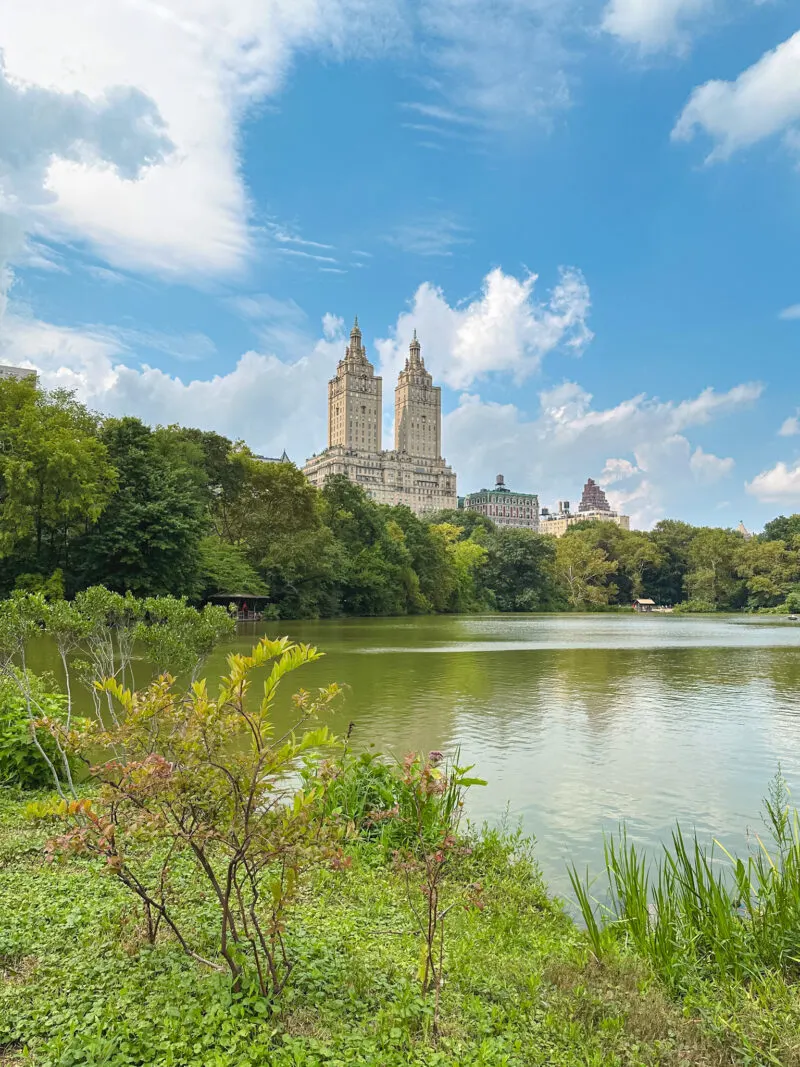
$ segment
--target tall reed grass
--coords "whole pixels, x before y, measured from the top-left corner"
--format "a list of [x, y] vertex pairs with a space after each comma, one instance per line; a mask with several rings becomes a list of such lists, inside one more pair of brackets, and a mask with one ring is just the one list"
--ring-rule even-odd
[[694, 835], [689, 839], [678, 825], [663, 853], [652, 862], [629, 840], [625, 829], [606, 838], [604, 855], [607, 880], [607, 899], [600, 904], [592, 894], [593, 883], [571, 866], [569, 873], [594, 955], [600, 958], [621, 940], [633, 946], [676, 994], [684, 991], [694, 978], [752, 983], [777, 973], [790, 981], [800, 976], [800, 817], [790, 805], [785, 782], [777, 775], [764, 802], [765, 834], [752, 836], [752, 846], [746, 859], [732, 855], [717, 842], [707, 847]]

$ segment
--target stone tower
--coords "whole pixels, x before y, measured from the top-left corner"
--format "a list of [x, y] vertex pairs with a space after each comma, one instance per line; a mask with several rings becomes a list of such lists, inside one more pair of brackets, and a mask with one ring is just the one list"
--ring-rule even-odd
[[415, 331], [404, 368], [400, 373], [395, 393], [395, 451], [412, 456], [437, 460], [441, 460], [441, 388], [432, 384], [432, 376], [426, 369], [421, 356], [421, 347]]
[[336, 375], [329, 383], [328, 436], [328, 448], [339, 446], [349, 450], [379, 452], [382, 447], [382, 378], [374, 375], [374, 367], [367, 359], [357, 315], [350, 336], [350, 343], [346, 350], [344, 359], [339, 362]]

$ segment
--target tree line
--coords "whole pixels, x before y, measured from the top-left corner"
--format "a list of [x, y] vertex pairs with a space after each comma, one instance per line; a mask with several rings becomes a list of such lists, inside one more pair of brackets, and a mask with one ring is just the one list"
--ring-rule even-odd
[[269, 597], [268, 613], [281, 618], [411, 614], [433, 612], [583, 610], [628, 605], [640, 595], [687, 610], [800, 610], [800, 515], [776, 518], [759, 537], [747, 541], [737, 531], [664, 520], [649, 532], [624, 530], [609, 522], [576, 523], [560, 540], [523, 529], [497, 527], [488, 519], [458, 509], [418, 518], [407, 507], [379, 505], [343, 477], [332, 478], [319, 492], [293, 464], [262, 462], [244, 444], [215, 433], [174, 425], [151, 428], [138, 419], [104, 417], [87, 409], [67, 390], [46, 391], [31, 381], [0, 381], [0, 597], [19, 589], [67, 599], [96, 584], [142, 597], [179, 596], [198, 603], [213, 595], [239, 593]]

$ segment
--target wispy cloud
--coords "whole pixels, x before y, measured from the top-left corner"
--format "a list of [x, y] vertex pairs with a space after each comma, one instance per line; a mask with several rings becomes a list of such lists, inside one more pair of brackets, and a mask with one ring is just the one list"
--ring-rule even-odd
[[264, 293], [235, 296], [228, 301], [229, 306], [239, 314], [246, 318], [254, 321], [273, 320], [298, 323], [305, 321], [307, 316], [301, 307], [293, 300], [281, 300]]
[[133, 355], [137, 355], [143, 350], [160, 353], [180, 362], [196, 362], [205, 360], [215, 355], [217, 351], [216, 345], [211, 338], [199, 331], [190, 331], [183, 333], [172, 333], [164, 331], [138, 329], [115, 326], [113, 327], [91, 327], [98, 337], [104, 335], [107, 339], [116, 341], [120, 348], [124, 349]]
[[571, 42], [583, 34], [579, 0], [494, 0], [490, 5], [483, 0], [420, 0], [419, 20], [427, 39], [425, 53], [435, 76], [436, 99], [413, 106], [417, 113], [451, 124], [495, 128], [519, 127], [522, 122], [549, 122], [553, 113], [571, 105], [571, 69], [576, 58]]
[[402, 128], [421, 133], [434, 135], [452, 140], [469, 141], [475, 140], [473, 134], [465, 131], [463, 127], [450, 128], [442, 126], [438, 126], [431, 123], [407, 122], [402, 122]]
[[332, 250], [334, 245], [307, 239], [292, 233], [278, 226], [270, 227], [270, 231], [274, 239], [281, 244], [289, 244], [322, 250]]
[[451, 256], [455, 247], [471, 243], [471, 239], [467, 234], [467, 230], [451, 217], [441, 216], [420, 219], [397, 226], [386, 238], [389, 243], [405, 252], [423, 256]]
[[405, 109], [413, 111], [427, 118], [435, 120], [468, 126], [480, 126], [479, 120], [473, 115], [437, 105], [420, 102], [403, 102], [400, 106]]
[[282, 247], [277, 250], [280, 254], [302, 258], [314, 261], [335, 264], [339, 261], [334, 257], [321, 255], [304, 251], [300, 249], [294, 249]]
[[346, 274], [347, 270], [342, 268], [334, 267], [321, 267], [319, 271], [326, 273], [342, 274]]
[[781, 311], [778, 317], [783, 320], [800, 320], [800, 303], [790, 306]]
[[88, 264], [85, 268], [86, 272], [99, 281], [109, 284], [118, 285], [129, 281], [129, 277], [118, 271], [94, 264]]

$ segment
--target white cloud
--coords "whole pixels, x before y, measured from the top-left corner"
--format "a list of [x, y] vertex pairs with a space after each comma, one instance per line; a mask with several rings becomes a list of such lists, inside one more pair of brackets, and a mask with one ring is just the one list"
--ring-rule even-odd
[[797, 415], [789, 417], [785, 420], [778, 431], [778, 435], [788, 437], [800, 434], [800, 418], [797, 416], [800, 415], [800, 410]]
[[468, 302], [451, 306], [440, 289], [427, 282], [419, 286], [409, 310], [399, 316], [391, 338], [376, 341], [382, 373], [393, 380], [404, 363], [413, 331], [417, 329], [427, 364], [438, 380], [456, 389], [466, 388], [478, 379], [495, 372], [509, 372], [519, 381], [537, 371], [545, 355], [561, 346], [579, 352], [591, 339], [592, 335], [587, 325], [590, 303], [589, 289], [582, 275], [577, 270], [562, 270], [559, 283], [541, 303], [533, 295], [538, 276], [529, 274], [519, 279], [496, 268], [485, 277], [481, 293]]
[[2, 42], [8, 72], [17, 82], [66, 94], [78, 92], [93, 100], [102, 99], [113, 86], [126, 85], [131, 99], [142, 94], [154, 102], [176, 149], [165, 163], [151, 168], [135, 183], [88, 159], [58, 158], [49, 165], [47, 185], [53, 201], [38, 210], [40, 222], [53, 235], [89, 241], [111, 264], [172, 274], [197, 275], [237, 270], [249, 252], [248, 199], [239, 171], [237, 124], [248, 104], [279, 90], [297, 49], [322, 48], [345, 55], [384, 47], [398, 21], [395, 0], [169, 0], [103, 4], [92, 0], [30, 0], [4, 6]]
[[636, 526], [648, 526], [668, 513], [685, 514], [687, 501], [693, 497], [706, 507], [708, 487], [699, 483], [698, 474], [727, 474], [732, 463], [692, 447], [685, 433], [716, 418], [746, 409], [762, 394], [760, 385], [745, 384], [723, 393], [708, 389], [698, 396], [679, 402], [663, 402], [639, 395], [606, 409], [594, 409], [591, 395], [575, 383], [569, 382], [540, 394], [540, 412], [531, 420], [515, 405], [484, 402], [476, 395], [464, 394], [458, 407], [444, 418], [445, 453], [458, 472], [460, 491], [467, 492], [486, 484], [500, 470], [510, 486], [539, 493], [542, 504], [550, 504], [559, 499], [573, 499], [588, 475], [598, 478], [603, 485], [622, 485], [608, 496], [613, 503], [628, 510]]
[[778, 317], [783, 320], [800, 320], [800, 304], [796, 304], [788, 307], [781, 311]]
[[601, 481], [603, 485], [611, 485], [621, 481], [625, 481], [643, 472], [633, 463], [625, 459], [613, 458], [607, 459], [601, 475]]
[[754, 478], [752, 482], [746, 484], [746, 491], [764, 503], [793, 504], [800, 502], [800, 462], [791, 467], [783, 462], [778, 462], [773, 468], [762, 472]]
[[800, 31], [767, 53], [734, 81], [712, 80], [694, 90], [672, 132], [673, 139], [687, 141], [693, 138], [698, 129], [706, 132], [715, 144], [708, 157], [709, 161], [727, 159], [736, 151], [778, 133], [791, 134], [795, 124], [800, 122]]
[[48, 171], [54, 159], [70, 160], [77, 164], [90, 163], [104, 168], [129, 186], [147, 167], [162, 161], [172, 148], [154, 103], [136, 88], [113, 86], [94, 100], [78, 92], [59, 92], [51, 89], [17, 84], [9, 79], [0, 52], [0, 319], [5, 311], [7, 293], [13, 279], [9, 264], [14, 261], [40, 270], [65, 270], [58, 252], [45, 243], [26, 238], [25, 230], [32, 222], [32, 212], [45, 209], [54, 197], [48, 186]]
[[[243, 438], [260, 454], [280, 454], [284, 446], [293, 460], [302, 464], [313, 447], [323, 448], [326, 437], [326, 384], [346, 341], [332, 319], [326, 322], [327, 339], [316, 341], [308, 335], [302, 355], [290, 362], [269, 354], [247, 351], [231, 371], [205, 379], [185, 380], [138, 361], [136, 348], [146, 343], [151, 348], [160, 338], [143, 337], [103, 328], [70, 329], [8, 314], [0, 344], [0, 362], [37, 367], [43, 386], [71, 388], [88, 406], [112, 415], [136, 415], [153, 424], [179, 423], [218, 431], [235, 439]], [[177, 355], [181, 338], [173, 339], [173, 354]]]
[[731, 473], [735, 465], [734, 458], [722, 458], [710, 453], [705, 452], [699, 445], [692, 454], [689, 464], [691, 469], [697, 480], [706, 484], [715, 482]]
[[713, 9], [714, 0], [610, 0], [603, 13], [602, 28], [626, 42], [638, 46], [644, 51], [655, 51], [663, 48], [685, 44], [685, 29], [687, 24]]
[[[46, 189], [51, 200], [35, 205], [37, 231], [55, 240], [83, 240], [111, 266], [191, 279], [238, 272], [254, 250], [250, 222], [251, 207], [241, 172], [237, 130], [249, 106], [280, 91], [297, 53], [318, 50], [342, 59], [404, 48], [411, 69], [435, 98], [415, 105], [419, 116], [462, 127], [514, 124], [527, 117], [544, 117], [570, 102], [565, 70], [572, 60], [564, 44], [578, 0], [498, 0], [488, 8], [481, 0], [159, 0], [101, 3], [96, 0], [30, 0], [4, 6], [1, 43], [13, 83], [66, 98], [76, 92], [89, 101], [115, 100], [113, 86], [123, 86], [128, 104], [148, 99], [175, 149], [132, 183], [119, 159], [117, 171], [99, 163], [96, 157], [109, 158], [102, 144], [97, 154], [63, 150], [47, 161]], [[271, 234], [274, 244], [325, 253], [324, 241], [307, 241], [288, 232]], [[101, 123], [103, 135], [114, 140], [116, 125]], [[117, 147], [135, 148], [131, 136]]]

